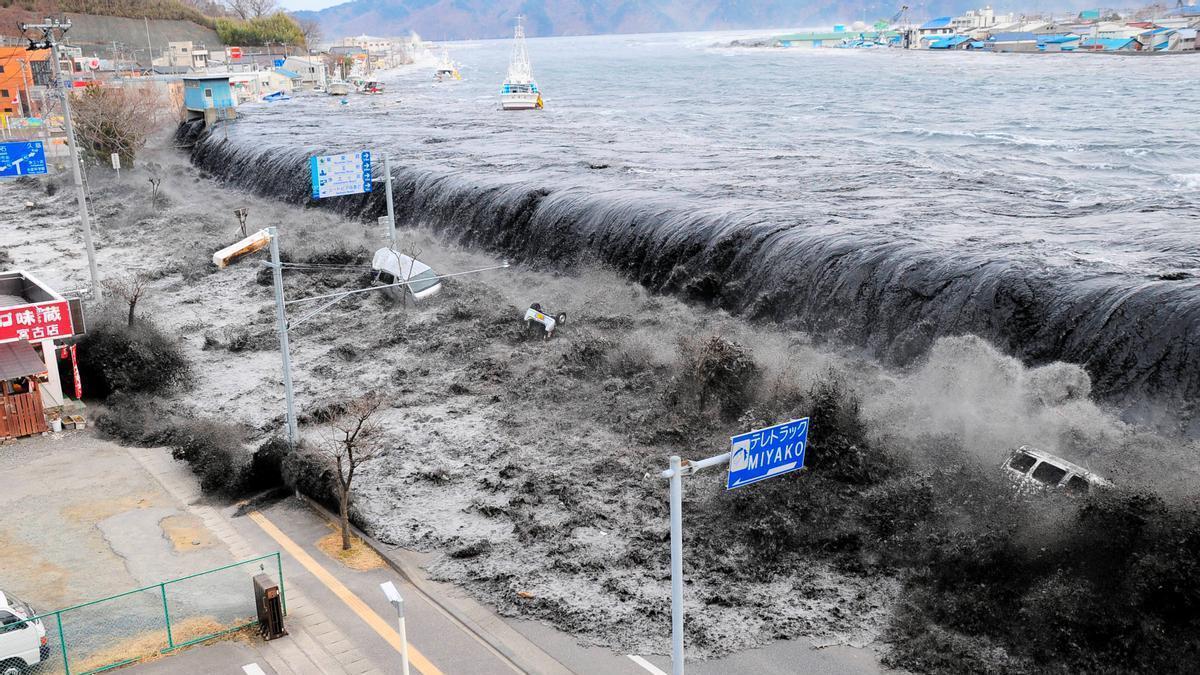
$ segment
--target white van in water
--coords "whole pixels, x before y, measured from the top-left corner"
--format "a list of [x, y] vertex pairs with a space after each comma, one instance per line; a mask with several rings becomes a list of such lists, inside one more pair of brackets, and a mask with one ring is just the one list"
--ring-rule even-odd
[[1087, 494], [1092, 488], [1112, 486], [1109, 481], [1071, 462], [1028, 446], [1021, 446], [1010, 455], [1004, 466], [1012, 478], [1023, 485], [1046, 488], [1062, 488], [1072, 493]]
[[28, 604], [0, 590], [0, 675], [21, 675], [49, 658], [49, 647], [46, 631], [40, 619], [27, 620], [37, 614]]
[[[408, 290], [414, 299], [421, 300], [437, 295], [442, 289], [441, 281], [430, 267], [419, 261], [385, 247], [376, 251], [373, 257], [372, 266], [376, 281], [383, 285], [387, 285], [409, 281]], [[402, 298], [405, 286], [394, 286], [386, 291], [397, 298]]]

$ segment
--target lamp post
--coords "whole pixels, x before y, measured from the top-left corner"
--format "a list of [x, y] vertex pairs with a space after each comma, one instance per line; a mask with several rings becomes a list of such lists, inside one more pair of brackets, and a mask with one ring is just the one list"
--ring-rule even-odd
[[410, 675], [409, 668], [408, 647], [407, 643], [403, 599], [392, 581], [388, 581], [380, 584], [381, 588], [385, 595], [396, 610], [398, 623], [398, 630], [401, 641], [402, 675]]

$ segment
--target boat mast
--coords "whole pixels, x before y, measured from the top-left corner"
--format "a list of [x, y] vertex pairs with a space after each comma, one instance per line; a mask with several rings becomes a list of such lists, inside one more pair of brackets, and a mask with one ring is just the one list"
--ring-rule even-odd
[[523, 24], [524, 16], [518, 16], [514, 40], [514, 45], [509, 68], [509, 78], [515, 80], [523, 80], [527, 81], [532, 79], [531, 67], [525, 43], [525, 34]]

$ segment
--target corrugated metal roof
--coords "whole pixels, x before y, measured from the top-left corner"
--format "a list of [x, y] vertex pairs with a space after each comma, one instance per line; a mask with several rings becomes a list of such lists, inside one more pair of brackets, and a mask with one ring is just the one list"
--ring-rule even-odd
[[949, 49], [955, 47], [971, 40], [970, 36], [952, 35], [930, 43], [929, 48], [932, 49]]
[[995, 33], [989, 37], [989, 42], [1037, 42], [1037, 36], [1031, 32], [1006, 32], [1004, 33]]
[[1127, 47], [1134, 42], [1134, 38], [1102, 38], [1096, 39], [1088, 38], [1081, 41], [1080, 46], [1085, 49], [1099, 47], [1104, 51], [1113, 51], [1122, 49]]
[[46, 365], [38, 356], [35, 350], [27, 341], [16, 341], [0, 344], [0, 380], [8, 380], [42, 373], [47, 371]]
[[293, 71], [287, 69], [281, 68], [275, 68], [274, 72], [281, 74], [290, 79], [302, 79], [300, 75]]
[[931, 19], [920, 27], [921, 30], [927, 30], [945, 28], [950, 26], [952, 22], [952, 17], [948, 16]]
[[1047, 35], [1038, 37], [1038, 41], [1042, 43], [1059, 44], [1067, 43], [1077, 41], [1081, 39], [1079, 35]]

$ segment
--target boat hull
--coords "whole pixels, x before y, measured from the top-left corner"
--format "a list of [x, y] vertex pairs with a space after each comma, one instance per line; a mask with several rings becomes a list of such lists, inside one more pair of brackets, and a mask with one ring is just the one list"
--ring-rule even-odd
[[507, 110], [525, 110], [538, 108], [539, 93], [508, 93], [501, 95], [501, 101], [502, 109]]

